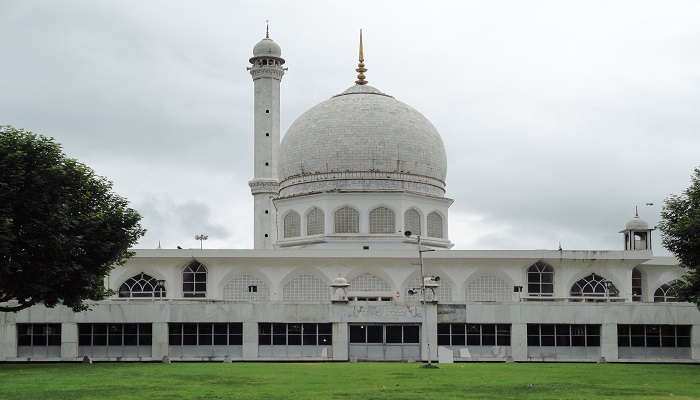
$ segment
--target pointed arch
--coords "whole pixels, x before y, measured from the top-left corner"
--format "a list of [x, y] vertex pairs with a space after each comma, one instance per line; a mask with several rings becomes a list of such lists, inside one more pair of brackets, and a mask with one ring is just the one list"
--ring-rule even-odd
[[124, 298], [166, 297], [166, 288], [158, 283], [160, 282], [151, 276], [142, 272], [126, 280], [119, 288], [119, 297]]
[[638, 302], [642, 301], [643, 291], [642, 293], [643, 280], [642, 282], [643, 277], [642, 273], [636, 266], [632, 270], [632, 299], [634, 302]]
[[350, 284], [348, 292], [387, 292], [392, 290], [391, 286], [384, 280], [370, 273], [363, 273], [350, 280], [349, 284]]
[[411, 209], [406, 210], [404, 214], [404, 231], [409, 231], [415, 235], [421, 235], [421, 215], [418, 210], [414, 208], [409, 208]]
[[297, 237], [301, 236], [301, 219], [299, 213], [293, 210], [291, 210], [285, 214], [283, 221], [283, 229], [284, 237], [287, 238]]
[[617, 297], [619, 293], [613, 282], [600, 275], [593, 273], [580, 279], [572, 285], [570, 292], [570, 296], [575, 297], [581, 296], [586, 297]]
[[306, 215], [306, 221], [307, 235], [316, 235], [325, 233], [325, 218], [324, 213], [321, 209], [317, 207], [313, 207]]
[[182, 289], [183, 293], [183, 297], [206, 297], [208, 270], [203, 264], [193, 259], [182, 271], [182, 279], [183, 285]]
[[270, 289], [266, 282], [256, 276], [246, 273], [238, 273], [229, 279], [223, 287], [223, 299], [230, 301], [239, 301], [262, 302], [270, 301]]
[[283, 300], [290, 302], [322, 302], [330, 300], [330, 288], [327, 282], [313, 274], [306, 272], [297, 275], [285, 283], [283, 287]]
[[379, 206], [370, 211], [369, 216], [370, 233], [396, 233], [395, 224], [395, 216], [394, 211], [387, 207]]
[[359, 233], [359, 210], [349, 206], [345, 206], [338, 209], [334, 212], [334, 233]]
[[444, 227], [443, 218], [441, 214], [436, 211], [432, 211], [434, 212], [429, 213], [427, 217], [427, 236], [437, 238], [443, 238]]
[[681, 281], [677, 279], [663, 284], [656, 289], [654, 293], [654, 302], [677, 302], [678, 300], [677, 296], [673, 287], [675, 284]]

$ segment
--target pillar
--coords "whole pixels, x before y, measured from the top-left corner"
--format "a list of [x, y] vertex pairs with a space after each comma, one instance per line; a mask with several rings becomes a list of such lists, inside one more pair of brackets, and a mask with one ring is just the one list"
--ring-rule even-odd
[[693, 325], [691, 328], [691, 355], [692, 359], [696, 361], [700, 361], [700, 325]]
[[15, 323], [3, 323], [0, 327], [0, 361], [11, 360], [17, 358], [17, 329]]
[[337, 322], [332, 324], [332, 357], [334, 361], [349, 361], [349, 355], [348, 324], [345, 322]]
[[168, 322], [152, 322], [152, 360], [162, 360], [164, 357], [169, 355], [168, 342], [169, 342], [168, 331]]
[[[427, 361], [429, 357], [433, 361], [438, 361], [437, 346], [437, 303], [433, 302], [428, 302], [425, 306], [422, 311], [426, 313], [426, 315], [421, 326], [421, 358], [423, 361]], [[429, 345], [430, 353], [428, 355], [428, 343]]]
[[618, 359], [617, 329], [617, 324], [613, 323], [603, 323], [601, 326], [601, 357], [604, 357], [606, 361], [617, 361]]
[[244, 360], [256, 360], [258, 357], [258, 326], [257, 322], [243, 322], [242, 326], [243, 334], [242, 356]]
[[513, 361], [528, 361], [527, 346], [527, 324], [523, 323], [513, 323], [511, 326], [511, 345], [512, 357]]
[[78, 323], [70, 322], [68, 323], [61, 323], [61, 360], [66, 361], [75, 361], [78, 357]]

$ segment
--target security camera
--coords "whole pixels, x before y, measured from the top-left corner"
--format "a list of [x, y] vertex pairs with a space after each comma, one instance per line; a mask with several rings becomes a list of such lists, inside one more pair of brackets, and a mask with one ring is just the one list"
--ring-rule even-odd
[[440, 281], [440, 277], [439, 276], [435, 276], [434, 278], [433, 276], [433, 280], [436, 282], [439, 282]]
[[404, 233], [404, 234], [406, 237], [410, 237], [412, 233], [411, 231], [407, 230]]
[[407, 293], [409, 294], [407, 295], [411, 295], [411, 296], [416, 294], [416, 291], [412, 289], [409, 289]]

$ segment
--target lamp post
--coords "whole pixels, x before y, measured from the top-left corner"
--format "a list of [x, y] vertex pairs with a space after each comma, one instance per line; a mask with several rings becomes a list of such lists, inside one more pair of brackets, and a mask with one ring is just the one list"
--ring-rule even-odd
[[208, 240], [208, 235], [202, 234], [198, 234], [200, 235], [195, 235], [195, 239], [200, 241], [200, 250], [204, 249], [203, 248], [203, 242], [204, 240]]
[[[427, 309], [426, 290], [425, 281], [426, 277], [424, 271], [423, 253], [425, 252], [436, 251], [433, 249], [422, 249], [422, 240], [420, 235], [416, 235], [417, 241], [420, 270], [420, 278], [423, 308], [423, 324], [425, 333], [423, 336], [427, 346], [427, 364], [424, 365], [429, 368], [433, 367], [431, 359], [431, 350], [430, 343], [427, 336], [429, 332], [427, 318]], [[409, 239], [412, 235], [412, 231], [405, 231], [404, 234]]]

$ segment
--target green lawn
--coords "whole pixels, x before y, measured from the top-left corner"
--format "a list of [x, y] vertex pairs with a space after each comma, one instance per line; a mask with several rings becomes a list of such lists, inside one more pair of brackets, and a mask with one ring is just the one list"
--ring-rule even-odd
[[362, 399], [586, 399], [700, 399], [700, 365], [552, 364], [494, 364], [476, 363], [443, 365], [438, 369], [424, 369], [413, 363], [178, 363], [171, 364], [142, 363], [109, 363], [92, 365], [74, 364], [0, 364], [0, 399], [212, 399]]

